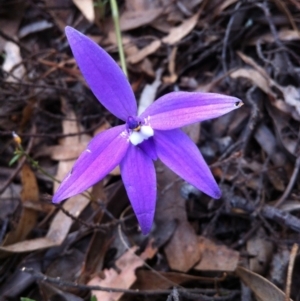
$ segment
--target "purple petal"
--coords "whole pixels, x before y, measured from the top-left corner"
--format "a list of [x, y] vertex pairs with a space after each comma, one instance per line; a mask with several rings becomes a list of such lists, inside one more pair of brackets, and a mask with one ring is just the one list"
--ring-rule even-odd
[[218, 117], [235, 109], [241, 106], [242, 102], [237, 98], [220, 94], [195, 92], [174, 92], [165, 95], [158, 99], [143, 112], [140, 117], [142, 118], [146, 118], [150, 117], [149, 122], [152, 128], [163, 130], [175, 129], [189, 124], [209, 119]]
[[104, 107], [119, 118], [125, 121], [129, 115], [137, 116], [137, 104], [132, 90], [126, 77], [120, 68], [107, 52], [106, 52], [93, 41], [73, 28], [67, 26], [65, 31], [74, 56], [79, 67], [84, 77], [94, 94]]
[[150, 139], [145, 140], [140, 144], [137, 146], [140, 148], [144, 151], [144, 153], [148, 155], [152, 160], [157, 160], [158, 157], [157, 156], [156, 149], [154, 143], [153, 137], [148, 138]]
[[126, 155], [120, 164], [122, 178], [133, 209], [136, 215], [143, 234], [147, 234], [150, 230], [153, 222], [156, 200], [156, 177], [154, 165], [150, 157], [148, 156], [138, 147], [131, 145], [130, 146]]
[[129, 145], [128, 139], [122, 136], [121, 134], [125, 129], [125, 125], [118, 126], [103, 132], [94, 137], [89, 144], [86, 150], [83, 152], [75, 163], [73, 168], [65, 178], [54, 195], [52, 200], [54, 203], [58, 203], [63, 200], [72, 196], [80, 193], [87, 189], [99, 181], [104, 177], [118, 165], [125, 155]]
[[203, 158], [200, 152], [196, 146], [185, 133], [178, 129], [174, 130], [164, 131], [155, 131], [154, 141], [156, 146], [157, 154], [161, 161], [182, 178], [208, 195], [214, 198], [220, 198], [221, 194], [220, 190], [209, 168]]

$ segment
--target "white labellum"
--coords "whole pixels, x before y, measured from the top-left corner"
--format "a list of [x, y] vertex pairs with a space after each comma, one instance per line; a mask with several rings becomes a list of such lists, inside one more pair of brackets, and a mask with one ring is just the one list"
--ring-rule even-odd
[[137, 145], [141, 143], [145, 140], [146, 140], [154, 135], [154, 133], [153, 129], [149, 126], [143, 125], [139, 131], [132, 131], [129, 137], [130, 142], [134, 145]]

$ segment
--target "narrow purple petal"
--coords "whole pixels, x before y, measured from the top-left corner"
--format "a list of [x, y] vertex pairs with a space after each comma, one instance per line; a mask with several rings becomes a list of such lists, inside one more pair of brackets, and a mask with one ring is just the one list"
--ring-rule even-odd
[[148, 138], [150, 139], [145, 140], [140, 144], [137, 146], [140, 148], [144, 151], [144, 153], [148, 155], [152, 160], [157, 160], [158, 157], [157, 156], [156, 149], [154, 143], [153, 137]]
[[150, 157], [147, 155], [138, 147], [131, 145], [130, 146], [126, 155], [120, 164], [122, 178], [133, 209], [136, 215], [143, 234], [147, 234], [150, 230], [153, 222], [156, 200], [156, 177], [154, 165]]
[[158, 156], [161, 161], [182, 178], [208, 195], [214, 198], [220, 198], [221, 194], [220, 190], [209, 168], [203, 158], [200, 152], [196, 146], [185, 133], [178, 129], [174, 130], [164, 131], [155, 131], [154, 141], [155, 143]]
[[104, 107], [119, 118], [125, 121], [129, 115], [137, 116], [137, 104], [132, 90], [126, 77], [120, 68], [112, 58], [99, 46], [93, 41], [73, 28], [67, 26], [65, 30], [72, 51], [78, 65], [84, 77], [94, 94]]
[[54, 195], [52, 200], [54, 203], [58, 203], [63, 200], [72, 196], [80, 193], [87, 189], [99, 181], [119, 164], [125, 155], [129, 145], [128, 139], [122, 136], [121, 134], [125, 129], [125, 125], [121, 125], [103, 132], [94, 137], [89, 144], [86, 150], [83, 152], [75, 163], [73, 168], [65, 178]]
[[240, 107], [242, 105], [242, 101], [234, 97], [212, 93], [190, 92], [173, 92], [163, 96], [157, 100], [151, 105], [141, 114], [140, 118], [146, 118], [150, 117], [149, 122], [152, 128], [155, 129], [166, 130], [178, 128], [189, 124], [209, 119], [218, 117]]

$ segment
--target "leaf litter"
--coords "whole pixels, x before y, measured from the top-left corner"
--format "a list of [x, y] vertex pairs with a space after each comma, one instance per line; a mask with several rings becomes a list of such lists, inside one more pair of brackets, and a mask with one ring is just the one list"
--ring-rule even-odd
[[[172, 287], [177, 287], [180, 300], [195, 298], [209, 300], [253, 300], [251, 293], [259, 300], [298, 300], [300, 296], [297, 287], [299, 256], [292, 260], [292, 245], [297, 242], [300, 230], [299, 201], [299, 74], [299, 4], [295, 1], [212, 1], [128, 0], [119, 3], [121, 29], [131, 85], [141, 106], [147, 106], [156, 98], [168, 92], [181, 90], [215, 92], [239, 97], [246, 104], [242, 109], [217, 119], [194, 125], [186, 130], [201, 150], [224, 194], [221, 200], [213, 200], [181, 180], [157, 161], [158, 197], [154, 227], [149, 236], [142, 236], [132, 212], [117, 169], [86, 193], [71, 198], [57, 209], [50, 200], [57, 183], [29, 161], [24, 160], [8, 166], [15, 150], [11, 135], [12, 130], [20, 135], [23, 146], [46, 174], [61, 180], [72, 167], [73, 163], [94, 134], [120, 122], [99, 105], [82, 79], [63, 34], [65, 26], [70, 25], [91, 36], [118, 61], [117, 46], [109, 4], [97, 5], [91, 1], [51, 0], [41, 4], [31, 2], [17, 9], [10, 9], [16, 4], [0, 4], [1, 91], [0, 110], [0, 239], [0, 295], [3, 300], [18, 300], [23, 297], [39, 300], [88, 300], [94, 295], [100, 300], [134, 300], [136, 292], [155, 300], [169, 300], [175, 296]], [[98, 285], [112, 289], [112, 293], [100, 291]], [[155, 250], [150, 257], [146, 251]], [[22, 273], [23, 266], [29, 270]], [[247, 295], [245, 286], [251, 290]]]

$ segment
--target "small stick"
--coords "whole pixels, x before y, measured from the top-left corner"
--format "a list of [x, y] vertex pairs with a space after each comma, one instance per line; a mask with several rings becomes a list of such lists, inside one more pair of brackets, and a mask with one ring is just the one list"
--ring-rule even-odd
[[298, 176], [299, 171], [300, 167], [300, 157], [298, 157], [296, 161], [293, 173], [291, 177], [288, 185], [282, 196], [277, 200], [274, 206], [274, 207], [278, 208], [286, 199], [289, 195], [295, 183]]
[[290, 301], [290, 295], [292, 278], [292, 274], [294, 266], [295, 260], [298, 250], [299, 247], [298, 244], [295, 243], [292, 248], [290, 255], [289, 265], [288, 266], [287, 277], [285, 293], [285, 301]]

